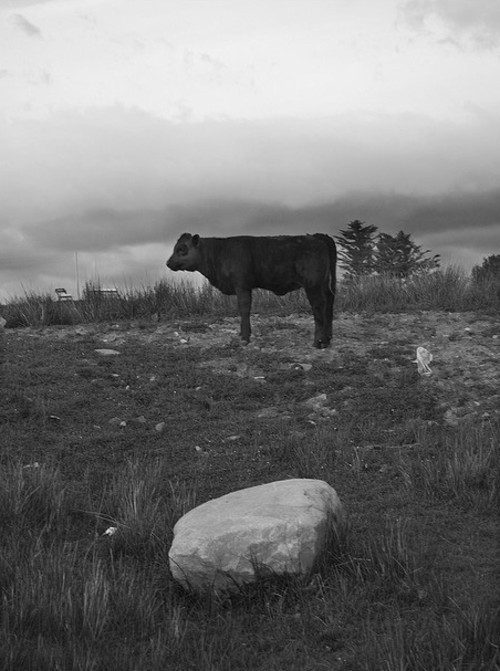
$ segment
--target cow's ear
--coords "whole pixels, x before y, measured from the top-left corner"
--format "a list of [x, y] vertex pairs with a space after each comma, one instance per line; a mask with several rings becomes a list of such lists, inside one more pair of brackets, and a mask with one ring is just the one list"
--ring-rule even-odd
[[192, 242], [193, 246], [197, 246], [198, 245], [200, 236], [197, 234], [196, 234], [192, 236]]

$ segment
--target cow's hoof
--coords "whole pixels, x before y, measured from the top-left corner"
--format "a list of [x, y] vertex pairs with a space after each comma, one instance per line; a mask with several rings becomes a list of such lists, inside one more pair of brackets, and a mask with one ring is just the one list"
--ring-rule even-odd
[[317, 343], [314, 343], [314, 346], [318, 349], [325, 349], [329, 347], [329, 342], [318, 341]]

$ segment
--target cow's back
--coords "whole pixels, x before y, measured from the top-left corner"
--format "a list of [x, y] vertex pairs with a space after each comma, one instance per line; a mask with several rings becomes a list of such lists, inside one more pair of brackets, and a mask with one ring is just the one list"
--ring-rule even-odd
[[254, 287], [267, 289], [279, 294], [284, 294], [302, 287], [316, 286], [322, 283], [329, 274], [330, 264], [328, 247], [323, 240], [311, 235], [305, 236], [289, 236], [259, 237], [251, 238], [252, 259], [254, 276]]
[[202, 238], [200, 271], [207, 277], [212, 284], [227, 294], [237, 293], [238, 289], [250, 290], [256, 288], [270, 290], [281, 295], [303, 287], [317, 286], [329, 281], [331, 266], [331, 252], [327, 240], [335, 247], [333, 240], [324, 234], [297, 236], [234, 236], [226, 238]]

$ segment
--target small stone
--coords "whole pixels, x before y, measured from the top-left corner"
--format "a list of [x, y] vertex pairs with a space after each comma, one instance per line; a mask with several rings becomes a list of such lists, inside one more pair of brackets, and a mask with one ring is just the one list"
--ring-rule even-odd
[[327, 394], [323, 393], [313, 397], [303, 403], [308, 407], [312, 407], [314, 408], [322, 406], [326, 403], [327, 399]]
[[279, 410], [275, 407], [268, 407], [270, 408], [265, 408], [262, 410], [257, 414], [257, 418], [262, 419], [266, 419], [277, 418], [280, 414]]
[[164, 431], [166, 426], [166, 423], [164, 422], [160, 422], [156, 424], [155, 429], [158, 433], [160, 433]]
[[107, 348], [99, 348], [94, 350], [95, 353], [100, 356], [106, 357], [110, 357], [115, 356], [120, 354], [120, 352], [116, 350]]
[[304, 363], [295, 363], [290, 366], [292, 370], [308, 372], [312, 368], [312, 364]]
[[457, 409], [455, 408], [449, 408], [444, 414], [444, 422], [448, 425], [453, 427], [457, 427], [459, 423], [459, 419], [457, 415]]

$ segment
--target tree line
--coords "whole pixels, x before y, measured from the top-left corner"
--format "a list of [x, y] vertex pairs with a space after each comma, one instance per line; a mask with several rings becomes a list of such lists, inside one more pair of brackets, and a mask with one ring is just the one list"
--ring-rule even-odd
[[[371, 275], [385, 275], [400, 279], [407, 279], [416, 275], [429, 273], [440, 268], [440, 254], [434, 254], [429, 250], [425, 250], [413, 240], [411, 234], [400, 231], [395, 235], [379, 232], [376, 226], [366, 224], [359, 220], [353, 220], [336, 238], [340, 265], [344, 272], [344, 279], [348, 281]], [[500, 280], [500, 255], [492, 255], [484, 259], [481, 266], [475, 266], [472, 270], [472, 279], [477, 282]]]

